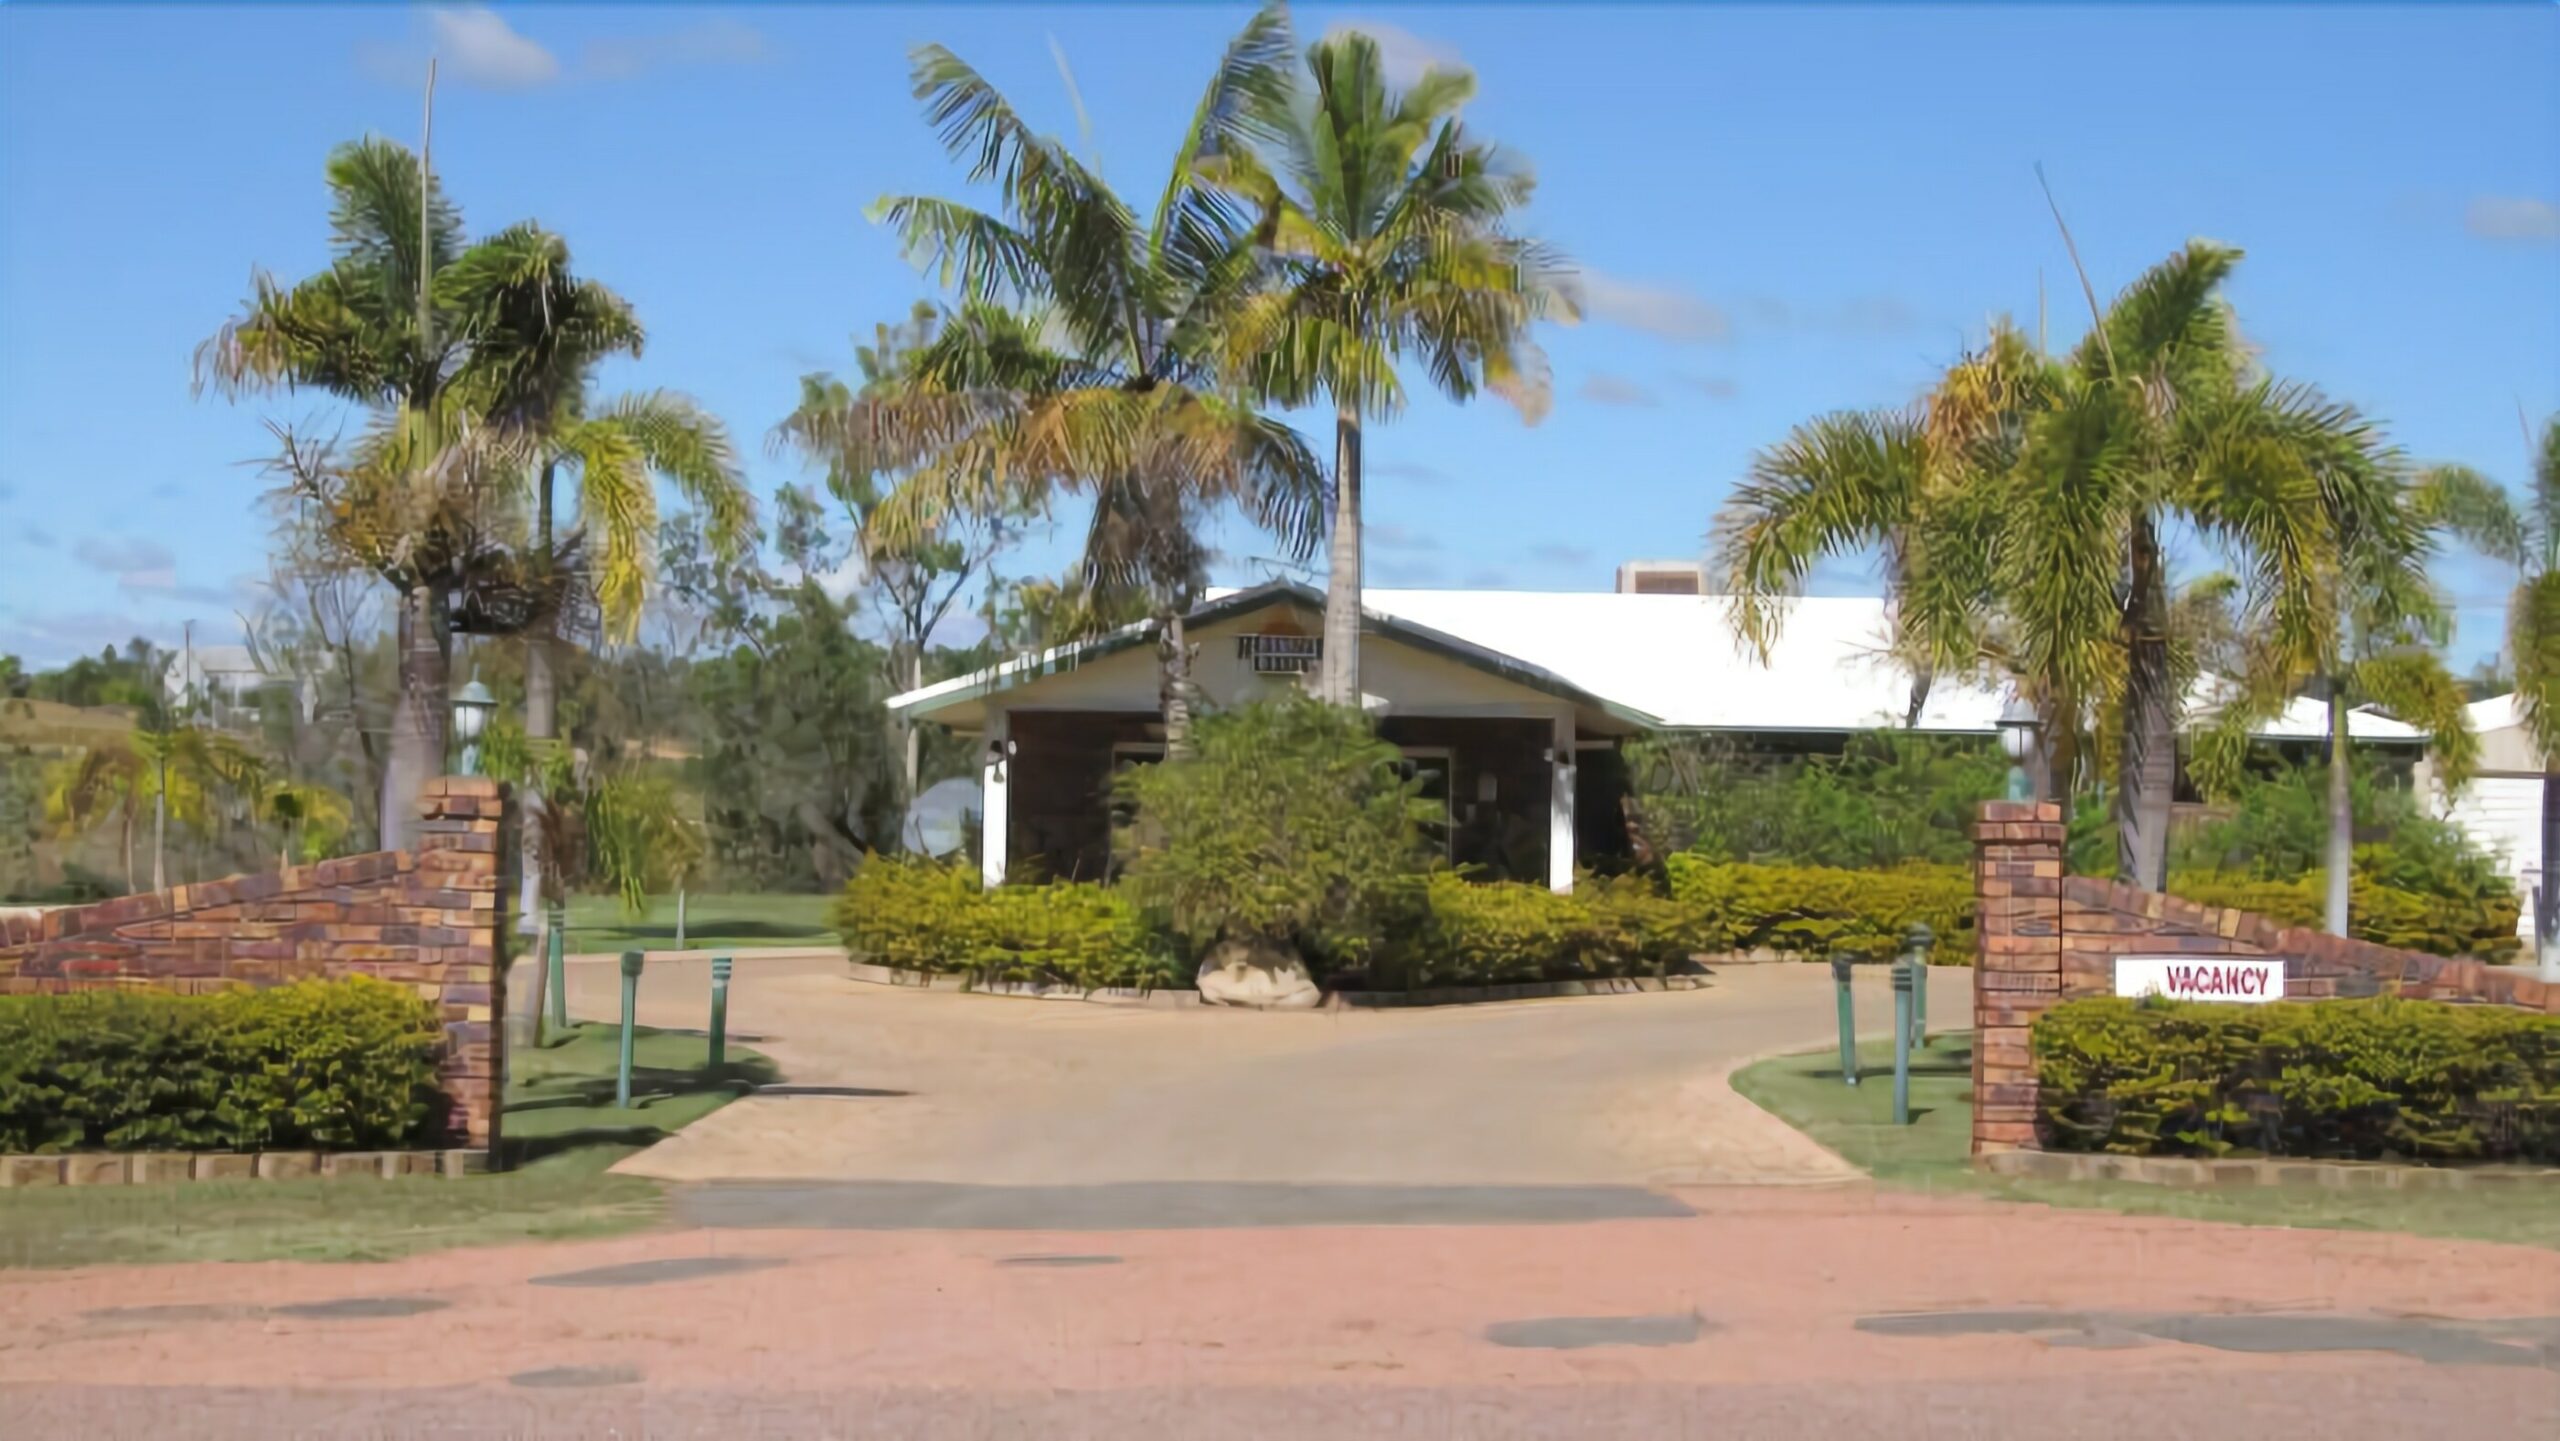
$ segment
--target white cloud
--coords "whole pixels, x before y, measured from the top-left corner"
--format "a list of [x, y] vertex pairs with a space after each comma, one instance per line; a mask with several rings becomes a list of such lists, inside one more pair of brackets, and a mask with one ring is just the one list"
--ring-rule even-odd
[[428, 57], [437, 59], [440, 80], [490, 90], [531, 90], [566, 79], [629, 80], [654, 71], [681, 66], [755, 63], [769, 57], [770, 49], [760, 32], [731, 18], [719, 17], [676, 30], [592, 40], [583, 47], [573, 68], [540, 42], [514, 28], [506, 17], [486, 6], [439, 7], [414, 13], [410, 37], [398, 43], [360, 42], [357, 53], [358, 65], [379, 82], [414, 88], [422, 83]]
[[1718, 400], [1730, 399], [1738, 394], [1738, 383], [1730, 379], [1721, 377], [1684, 376], [1678, 377], [1681, 383], [1708, 398]]
[[1365, 538], [1378, 548], [1419, 553], [1436, 552], [1441, 548], [1436, 538], [1393, 523], [1368, 523], [1363, 526]]
[[1585, 547], [1563, 544], [1543, 544], [1531, 548], [1528, 553], [1531, 558], [1543, 564], [1572, 568], [1588, 566], [1594, 560], [1593, 552]]
[[430, 10], [426, 17], [433, 52], [441, 72], [467, 84], [498, 90], [533, 88], [556, 79], [562, 70], [558, 59], [542, 45], [515, 31], [505, 18], [487, 7]]
[[1469, 69], [1455, 49], [1385, 22], [1362, 19], [1337, 22], [1325, 31], [1323, 38], [1330, 41], [1354, 31], [1368, 35], [1378, 47], [1381, 72], [1392, 87], [1400, 89], [1413, 85], [1428, 69]]
[[1570, 279], [1568, 285], [1578, 296], [1585, 318], [1641, 331], [1675, 341], [1700, 342], [1726, 340], [1731, 330], [1730, 318], [1722, 309], [1694, 293], [1674, 286], [1631, 281], [1586, 268]]
[[2543, 200], [2521, 197], [2482, 196], [2471, 201], [2465, 212], [2465, 228], [2475, 236], [2486, 239], [2531, 242], [2560, 242], [2560, 207]]
[[1578, 393], [1583, 400], [1600, 405], [1632, 407], [1649, 407], [1658, 404], [1657, 399], [1651, 391], [1634, 380], [1608, 372], [1592, 372], [1584, 381]]
[[114, 577], [121, 588], [139, 591], [171, 591], [177, 587], [174, 557], [167, 549], [145, 538], [110, 540], [86, 536], [74, 547], [74, 558], [83, 565]]
[[769, 58], [771, 52], [762, 34], [749, 26], [724, 17], [659, 35], [599, 40], [586, 46], [581, 55], [583, 70], [602, 79], [629, 79], [653, 69], [692, 65], [751, 64]]

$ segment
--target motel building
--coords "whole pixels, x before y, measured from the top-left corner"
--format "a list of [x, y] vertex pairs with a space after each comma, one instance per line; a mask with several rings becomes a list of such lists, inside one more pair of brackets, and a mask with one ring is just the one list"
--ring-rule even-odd
[[[1856, 732], [1904, 724], [1912, 682], [1885, 652], [1889, 615], [1881, 597], [1795, 599], [1766, 664], [1739, 643], [1726, 597], [1706, 594], [1695, 562], [1633, 562], [1609, 592], [1370, 589], [1364, 592], [1363, 705], [1443, 810], [1442, 842], [1451, 861], [1569, 891], [1576, 870], [1628, 855], [1622, 743], [1655, 731], [1717, 732], [1771, 755], [1836, 753]], [[897, 695], [891, 713], [973, 737], [982, 760], [980, 858], [984, 879], [1101, 879], [1110, 869], [1113, 776], [1163, 756], [1155, 625], [1150, 621]], [[1292, 580], [1212, 592], [1184, 621], [1203, 708], [1231, 708], [1311, 684], [1321, 653], [1322, 591]], [[2008, 697], [1992, 690], [1943, 682], [1932, 688], [1915, 729], [1930, 734], [1992, 736]], [[2302, 700], [2260, 734], [2282, 750], [2316, 752], [2326, 734], [2320, 705]], [[2350, 720], [2356, 742], [2416, 754], [2417, 731], [2362, 711]]]

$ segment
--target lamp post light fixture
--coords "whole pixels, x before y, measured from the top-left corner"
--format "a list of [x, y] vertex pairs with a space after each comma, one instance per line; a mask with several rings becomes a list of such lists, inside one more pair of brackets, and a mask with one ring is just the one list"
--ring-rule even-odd
[[2009, 762], [2007, 777], [2007, 799], [2014, 803], [2034, 800], [2034, 787], [2026, 767], [2026, 761], [2036, 748], [2039, 719], [2033, 706], [2023, 696], [2013, 697], [1998, 719], [1997, 726], [2002, 748]]
[[480, 775], [480, 758], [479, 742], [496, 707], [496, 699], [475, 674], [470, 682], [454, 697], [452, 704], [455, 733], [462, 744], [458, 773], [467, 776]]

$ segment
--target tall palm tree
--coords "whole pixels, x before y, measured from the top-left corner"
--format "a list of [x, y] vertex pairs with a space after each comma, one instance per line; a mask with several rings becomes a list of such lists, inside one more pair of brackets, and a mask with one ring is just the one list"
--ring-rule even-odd
[[2537, 917], [2538, 971], [2545, 980], [2560, 981], [2560, 880], [2553, 868], [2560, 863], [2560, 415], [2548, 418], [2537, 437], [2528, 429], [2531, 477], [2514, 554], [2521, 572], [2507, 609], [2507, 644], [2516, 682], [2514, 696], [2525, 727], [2544, 760], [2541, 836], [2542, 879]]
[[1435, 387], [1459, 402], [1486, 388], [1504, 396], [1534, 425], [1550, 400], [1546, 362], [1527, 334], [1541, 314], [1574, 315], [1554, 251], [1504, 228], [1532, 196], [1533, 177], [1508, 155], [1463, 136], [1456, 113], [1475, 92], [1470, 73], [1434, 67], [1401, 94], [1389, 88], [1373, 38], [1348, 32], [1317, 42], [1306, 54], [1309, 88], [1257, 85], [1236, 128], [1252, 145], [1223, 149], [1199, 168], [1255, 208], [1266, 273], [1229, 333], [1231, 351], [1267, 396], [1291, 407], [1326, 399], [1335, 411], [1334, 493], [1319, 693], [1334, 704], [1359, 704], [1365, 422], [1393, 417], [1404, 405], [1398, 365], [1418, 359]]
[[[618, 296], [573, 274], [565, 242], [527, 223], [467, 242], [459, 212], [404, 146], [374, 137], [335, 150], [326, 171], [333, 198], [331, 266], [288, 288], [259, 272], [243, 310], [198, 350], [198, 379], [227, 393], [315, 388], [369, 410], [370, 428], [347, 456], [281, 432], [283, 491], [308, 509], [334, 558], [384, 579], [396, 592], [401, 691], [384, 780], [382, 844], [405, 849], [415, 835], [417, 790], [443, 766], [451, 631], [548, 633], [563, 607], [577, 604], [590, 580], [549, 534], [555, 476], [573, 470], [581, 484], [581, 540], [597, 552], [591, 588], [609, 627], [627, 635], [644, 594], [656, 525], [655, 477], [663, 475], [710, 514], [721, 535], [742, 533], [750, 515], [719, 429], [680, 397], [641, 396], [590, 408], [586, 382], [597, 360], [639, 350], [641, 333]], [[536, 513], [530, 546], [523, 509], [530, 490]]]
[[[1278, 89], [1291, 44], [1283, 10], [1261, 11], [1228, 46], [1177, 150], [1168, 182], [1146, 222], [1065, 145], [1032, 132], [1006, 98], [955, 54], [928, 44], [914, 54], [914, 91], [973, 181], [996, 186], [999, 214], [928, 196], [889, 196], [875, 208], [913, 255], [935, 264], [966, 298], [960, 312], [907, 361], [901, 383], [784, 422], [787, 437], [815, 453], [853, 457], [859, 470], [907, 472], [870, 520], [876, 545], [912, 547], [952, 513], [1002, 514], [1040, 508], [1059, 492], [1095, 498], [1098, 522], [1088, 533], [1087, 570], [1098, 583], [1144, 583], [1163, 630], [1165, 663], [1188, 668], [1179, 620], [1197, 593], [1198, 568], [1164, 564], [1168, 542], [1121, 549], [1117, 517], [1148, 516], [1142, 534], [1230, 503], [1276, 534], [1291, 553], [1310, 554], [1322, 529], [1323, 469], [1296, 431], [1255, 409], [1226, 365], [1228, 332], [1260, 265], [1246, 217], [1203, 173], [1238, 147], [1257, 99]], [[1168, 753], [1187, 747], [1187, 709], [1167, 706]], [[1168, 680], [1167, 695], [1187, 694], [1189, 682]]]
[[144, 799], [152, 793], [152, 772], [141, 751], [120, 739], [89, 746], [76, 757], [58, 763], [47, 772], [43, 813], [59, 834], [69, 838], [85, 832], [103, 817], [112, 814], [117, 820], [126, 891], [138, 890], [133, 838]]
[[[2102, 753], [2113, 753], [2120, 876], [2149, 890], [2163, 883], [2180, 692], [2166, 534], [2172, 526], [2196, 533], [2234, 562], [2242, 627], [2284, 653], [2309, 654], [2334, 627], [2335, 591], [2318, 570], [2325, 524], [2319, 461], [2353, 417], [2305, 387], [2279, 384], [2257, 372], [2218, 293], [2240, 252], [2197, 241], [2150, 269], [2102, 310], [2090, 292], [2093, 327], [2069, 355], [2049, 356], [2006, 325], [1940, 382], [1916, 432], [1925, 442], [1922, 492], [1931, 510], [1963, 517], [1959, 544], [1924, 545], [1901, 558], [1900, 596], [1938, 658], [1982, 657], [2008, 673], [2039, 706], [2058, 751], [2103, 716]], [[1802, 572], [1787, 556], [1842, 537], [1880, 538], [1871, 512], [1862, 527], [1824, 518], [1838, 488], [1762, 483], [1725, 522], [1745, 617]], [[2057, 779], [2071, 775], [2066, 754], [2055, 755]], [[1771, 537], [1754, 560], [1753, 534]]]

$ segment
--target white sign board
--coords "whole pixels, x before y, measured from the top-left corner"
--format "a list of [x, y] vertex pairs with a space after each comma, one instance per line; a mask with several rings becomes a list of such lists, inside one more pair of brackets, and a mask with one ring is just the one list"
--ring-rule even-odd
[[2125, 998], [2158, 995], [2177, 1000], [2253, 1003], [2276, 1001], [2284, 995], [2284, 962], [2280, 959], [2216, 957], [2119, 957], [2114, 964], [2115, 994]]

